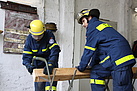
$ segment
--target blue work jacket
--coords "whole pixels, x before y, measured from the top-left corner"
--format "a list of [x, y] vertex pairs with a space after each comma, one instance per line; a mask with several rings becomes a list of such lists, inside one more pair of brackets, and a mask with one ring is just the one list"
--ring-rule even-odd
[[93, 17], [89, 22], [86, 33], [86, 42], [83, 54], [79, 65], [79, 69], [82, 71], [84, 71], [86, 68], [92, 57], [92, 60], [90, 64], [92, 67], [97, 64], [97, 63], [101, 65], [105, 68], [107, 69], [114, 70], [114, 69], [128, 65], [129, 65], [133, 66], [136, 62], [131, 50], [130, 46], [127, 40], [111, 26], [108, 24], [98, 20], [96, 17]]
[[[28, 36], [25, 43], [23, 54], [23, 65], [25, 65], [29, 63], [30, 65], [32, 62], [32, 60], [34, 56], [38, 57], [42, 57], [46, 59], [47, 61], [49, 60], [53, 61], [57, 66], [58, 60], [60, 49], [59, 45], [56, 42], [55, 37], [51, 31], [47, 30], [44, 33], [44, 35], [40, 41], [36, 41], [33, 37], [32, 39], [32, 35], [30, 33]], [[33, 65], [38, 68], [43, 68], [45, 65], [46, 64], [42, 61], [36, 60], [34, 60], [34, 64]]]

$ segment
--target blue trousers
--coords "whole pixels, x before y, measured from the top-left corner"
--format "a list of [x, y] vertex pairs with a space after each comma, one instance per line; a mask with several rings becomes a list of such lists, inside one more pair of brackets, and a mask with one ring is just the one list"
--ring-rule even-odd
[[116, 70], [112, 70], [112, 71], [106, 69], [100, 65], [97, 65], [93, 67], [91, 71], [91, 77], [90, 75], [91, 79], [90, 82], [92, 91], [105, 91], [106, 87], [105, 89], [105, 79], [103, 78], [107, 77], [112, 76], [113, 82], [113, 91], [133, 91], [132, 80], [133, 74], [132, 69], [133, 68], [129, 66], [123, 67], [122, 67]]
[[[45, 88], [46, 86], [50, 86], [50, 83], [48, 82], [36, 82], [34, 83], [35, 87], [35, 91], [46, 91]], [[53, 86], [55, 86], [56, 88], [57, 84], [57, 81], [54, 81], [52, 85]]]

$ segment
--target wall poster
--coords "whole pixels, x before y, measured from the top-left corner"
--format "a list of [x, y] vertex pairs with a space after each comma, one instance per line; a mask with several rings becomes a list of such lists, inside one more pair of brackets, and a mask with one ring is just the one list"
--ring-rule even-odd
[[24, 45], [26, 38], [29, 33], [27, 27], [32, 20], [38, 19], [38, 15], [36, 14], [27, 13], [15, 11], [9, 10], [5, 10], [5, 25], [4, 36], [3, 51], [5, 53], [11, 53], [18, 54], [22, 54]]

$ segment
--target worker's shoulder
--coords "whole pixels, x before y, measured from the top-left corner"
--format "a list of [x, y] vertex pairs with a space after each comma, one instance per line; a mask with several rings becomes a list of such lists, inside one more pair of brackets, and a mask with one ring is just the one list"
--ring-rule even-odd
[[116, 30], [113, 28], [114, 27], [105, 22], [101, 21], [96, 21], [94, 24], [95, 28], [100, 31], [104, 30], [105, 28], [105, 30], [110, 29], [108, 30], [112, 29], [110, 30]]
[[50, 34], [48, 35], [53, 34], [51, 30], [47, 30], [43, 33]]
[[101, 24], [105, 22], [103, 22], [98, 20], [96, 21], [95, 21], [91, 23], [89, 23], [88, 28], [91, 29], [96, 29], [96, 27], [97, 27]]
[[33, 42], [33, 39], [31, 35], [32, 34], [29, 34], [26, 39], [26, 41], [25, 39], [26, 43], [31, 43], [32, 40]]
[[30, 33], [27, 37], [27, 39], [32, 39], [32, 37]]
[[51, 30], [47, 30], [43, 33], [46, 33], [43, 35], [50, 37], [54, 37], [54, 35]]
[[99, 21], [95, 21], [94, 24], [96, 27], [100, 25], [100, 24], [104, 24], [105, 23], [106, 25], [106, 22], [104, 22], [97, 20]]

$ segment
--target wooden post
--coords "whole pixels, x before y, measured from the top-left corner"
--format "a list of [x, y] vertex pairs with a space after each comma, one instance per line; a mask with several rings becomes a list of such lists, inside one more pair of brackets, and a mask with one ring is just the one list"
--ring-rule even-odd
[[[77, 70], [76, 75], [74, 79], [81, 79], [90, 78], [90, 70], [85, 70], [84, 72], [80, 72], [75, 68], [54, 68], [53, 73], [55, 69], [57, 70], [55, 76], [54, 81], [61, 81], [68, 80], [72, 80], [73, 74], [74, 76], [74, 71]], [[34, 82], [45, 82], [46, 80], [40, 78], [43, 78], [48, 79], [48, 75], [43, 74], [43, 69], [34, 69], [33, 72], [33, 76]], [[53, 76], [53, 74], [51, 74], [51, 79]]]

